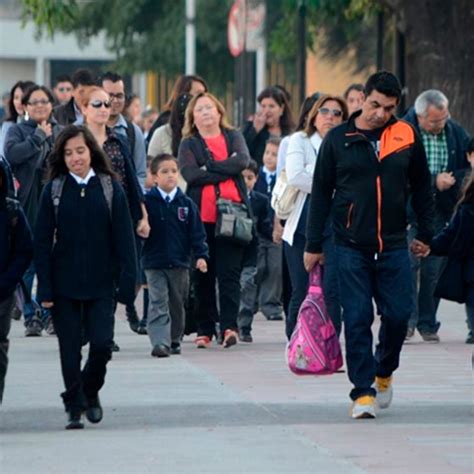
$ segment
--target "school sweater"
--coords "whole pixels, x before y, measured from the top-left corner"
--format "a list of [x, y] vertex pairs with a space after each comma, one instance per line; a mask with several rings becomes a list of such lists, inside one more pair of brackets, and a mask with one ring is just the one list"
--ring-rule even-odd
[[57, 221], [51, 195], [52, 182], [45, 186], [41, 198], [34, 239], [36, 269], [38, 277], [38, 301], [53, 301], [58, 296], [79, 300], [88, 300], [115, 296], [115, 292], [118, 287], [117, 297], [119, 302], [130, 303], [134, 300], [137, 269], [136, 251], [133, 228], [129, 209], [123, 189], [117, 182], [113, 180], [113, 191], [112, 212], [109, 211], [98, 176], [91, 177], [87, 185], [80, 185], [68, 174], [65, 181], [58, 209]]
[[145, 200], [151, 232], [143, 247], [142, 256], [142, 265], [144, 269], [191, 268], [191, 253], [196, 259], [203, 258], [208, 259], [209, 255], [204, 226], [200, 218], [198, 209], [195, 203], [178, 188], [174, 198], [169, 204], [165, 201], [156, 187], [146, 193]]

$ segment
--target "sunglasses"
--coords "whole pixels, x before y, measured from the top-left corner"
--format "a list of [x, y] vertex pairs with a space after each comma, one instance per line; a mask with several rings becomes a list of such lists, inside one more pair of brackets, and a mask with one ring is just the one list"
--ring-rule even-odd
[[46, 99], [42, 99], [40, 100], [36, 100], [28, 102], [28, 105], [32, 106], [36, 106], [40, 105], [44, 106], [50, 104], [50, 101]]
[[106, 100], [102, 101], [103, 100], [95, 100], [88, 103], [94, 108], [98, 109], [102, 107], [103, 106], [107, 109], [111, 107], [111, 105], [110, 101]]
[[321, 115], [325, 116], [331, 114], [335, 117], [341, 117], [342, 115], [342, 111], [338, 109], [331, 109], [324, 107], [323, 107], [318, 110], [318, 111]]
[[61, 87], [57, 89], [59, 90], [57, 91], [62, 92], [71, 92], [73, 89], [69, 87]]

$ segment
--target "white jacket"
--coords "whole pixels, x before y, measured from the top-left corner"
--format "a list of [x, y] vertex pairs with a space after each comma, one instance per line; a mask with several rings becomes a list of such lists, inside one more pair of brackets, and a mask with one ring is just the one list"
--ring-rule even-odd
[[305, 132], [301, 131], [295, 133], [291, 136], [286, 157], [286, 165], [285, 167], [288, 183], [300, 190], [294, 208], [286, 222], [282, 239], [292, 247], [294, 236], [306, 199], [311, 192], [314, 172], [318, 152], [322, 139], [318, 132], [314, 133], [311, 137], [308, 137]]

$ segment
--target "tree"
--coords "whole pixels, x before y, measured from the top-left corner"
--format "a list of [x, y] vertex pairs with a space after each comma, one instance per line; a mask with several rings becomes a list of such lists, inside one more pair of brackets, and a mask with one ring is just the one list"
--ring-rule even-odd
[[398, 26], [405, 35], [407, 47], [406, 63], [408, 96], [409, 103], [413, 101], [420, 92], [427, 89], [436, 88], [444, 92], [450, 101], [450, 109], [452, 116], [472, 134], [474, 133], [474, 92], [472, 72], [474, 71], [474, 6], [472, 0], [426, 0], [422, 2], [409, 0], [386, 0], [382, 2], [398, 14]]
[[[362, 70], [375, 64], [376, 30], [376, 16], [379, 11], [385, 11], [387, 18], [396, 18], [396, 27], [406, 36], [406, 70], [407, 104], [411, 104], [419, 93], [428, 88], [439, 88], [448, 96], [452, 115], [472, 133], [474, 129], [472, 109], [474, 104], [474, 89], [471, 85], [474, 66], [474, 21], [474, 10], [471, 0], [308, 0], [309, 47], [323, 51], [326, 56], [337, 59], [351, 49], [356, 52], [353, 71]], [[33, 19], [40, 30], [52, 33], [56, 31], [74, 32], [84, 41], [100, 32], [105, 32], [110, 47], [117, 55], [119, 68], [126, 72], [141, 70], [152, 70], [173, 75], [181, 73], [184, 68], [184, 0], [28, 0], [22, 0], [25, 19]], [[232, 0], [198, 0], [196, 25], [197, 29], [197, 72], [208, 80], [213, 90], [223, 93], [227, 82], [233, 81], [234, 61], [227, 49], [226, 30], [227, 16]], [[284, 64], [289, 77], [295, 73], [297, 0], [267, 0], [267, 37], [269, 48], [269, 59]], [[386, 21], [386, 35], [387, 57], [391, 54], [395, 22]]]

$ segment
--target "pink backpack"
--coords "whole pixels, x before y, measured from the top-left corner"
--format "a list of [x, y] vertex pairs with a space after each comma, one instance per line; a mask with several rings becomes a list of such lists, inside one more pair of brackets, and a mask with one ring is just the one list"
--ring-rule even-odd
[[341, 350], [338, 338], [332, 322], [327, 312], [322, 287], [322, 268], [317, 264], [310, 274], [310, 285], [307, 295], [300, 308], [297, 323], [287, 347], [287, 355], [288, 365], [291, 371], [299, 375], [322, 375], [335, 373], [343, 364]]

